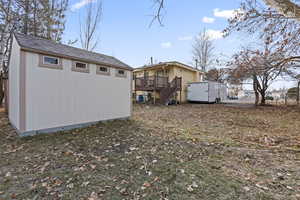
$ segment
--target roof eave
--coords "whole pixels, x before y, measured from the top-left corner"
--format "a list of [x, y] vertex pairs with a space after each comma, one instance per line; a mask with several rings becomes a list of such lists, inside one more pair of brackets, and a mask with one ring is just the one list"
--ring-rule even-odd
[[[70, 56], [59, 54], [53, 52], [45, 51], [38, 49], [25, 47], [23, 46], [18, 42], [19, 46], [21, 47], [21, 50], [35, 53], [39, 53], [49, 55], [56, 56], [62, 58], [70, 59], [72, 60], [76, 60], [84, 62], [87, 62], [93, 64], [103, 65], [116, 68], [132, 71], [135, 70], [131, 67], [129, 66], [124, 67], [126, 66], [113, 65], [108, 63], [98, 62], [92, 60], [86, 59]], [[18, 39], [16, 40], [18, 41]]]
[[156, 64], [151, 66], [147, 66], [143, 67], [135, 68], [134, 71], [139, 71], [150, 70], [154, 68], [158, 68], [166, 66], [168, 66], [164, 63], [160, 64]]
[[190, 66], [180, 63], [176, 61], [172, 61], [174, 62], [167, 62], [156, 64], [151, 66], [147, 66], [143, 67], [135, 68], [134, 71], [141, 71], [149, 69], [156, 68], [164, 66], [170, 66], [175, 65], [186, 69], [191, 71], [198, 72], [203, 74], [205, 72], [200, 71], [202, 70], [195, 69]]

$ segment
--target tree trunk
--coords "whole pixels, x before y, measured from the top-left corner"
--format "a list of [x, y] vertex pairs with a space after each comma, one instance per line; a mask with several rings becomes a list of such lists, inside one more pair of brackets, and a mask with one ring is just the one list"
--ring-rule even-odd
[[255, 94], [255, 105], [257, 106], [259, 103], [259, 93], [258, 92], [254, 90]]
[[260, 105], [264, 106], [265, 104], [266, 106], [266, 96], [265, 95], [261, 95], [261, 100]]
[[259, 94], [257, 85], [256, 78], [254, 78], [253, 81], [253, 88], [255, 95], [255, 105], [257, 106], [259, 103]]
[[300, 95], [300, 80], [298, 81], [297, 94], [297, 104], [299, 107]]
[[4, 97], [4, 84], [3, 75], [1, 72], [0, 79], [0, 106], [2, 106]]
[[25, 11], [24, 24], [23, 33], [27, 35], [28, 33], [28, 26], [29, 22], [28, 24], [29, 18], [29, 0], [25, 0]]
[[33, 30], [34, 36], [38, 37], [36, 36], [38, 36], [37, 31], [38, 33], [37, 28], [37, 1], [34, 1], [33, 16]]
[[261, 105], [266, 105], [266, 100], [265, 91], [263, 91], [259, 94], [261, 94]]

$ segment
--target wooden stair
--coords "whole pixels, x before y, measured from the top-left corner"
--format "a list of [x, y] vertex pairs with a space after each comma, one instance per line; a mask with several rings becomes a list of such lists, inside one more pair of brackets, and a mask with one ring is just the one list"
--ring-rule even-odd
[[162, 88], [159, 93], [160, 93], [160, 103], [164, 105], [168, 105], [171, 99], [176, 95], [177, 91], [181, 91], [182, 78], [180, 77], [175, 77], [171, 82], [167, 84], [167, 87]]

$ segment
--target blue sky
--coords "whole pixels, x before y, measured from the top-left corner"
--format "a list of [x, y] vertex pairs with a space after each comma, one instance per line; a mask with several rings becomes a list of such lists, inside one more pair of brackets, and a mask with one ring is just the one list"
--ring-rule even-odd
[[[155, 23], [149, 28], [154, 10], [152, 0], [103, 0], [103, 17], [100, 25], [99, 34], [99, 45], [95, 51], [114, 56], [133, 67], [139, 67], [149, 63], [151, 55], [156, 62], [169, 61], [175, 60], [192, 65], [192, 48], [193, 38], [202, 30], [206, 28], [214, 38], [214, 42], [216, 47], [216, 55], [223, 54], [222, 58], [228, 58], [243, 45], [247, 44], [251, 41], [247, 36], [240, 34], [235, 34], [225, 38], [221, 38], [221, 32], [227, 25], [227, 18], [231, 16], [233, 10], [239, 8], [240, 0], [211, 0], [207, 1], [201, 0], [188, 0], [184, 1], [178, 0], [166, 0], [166, 6], [164, 16], [164, 26], [162, 27]], [[79, 17], [84, 15], [86, 3], [94, 3], [98, 0], [70, 0], [70, 8], [67, 15], [66, 32], [65, 30], [64, 40], [74, 39], [79, 38]], [[276, 85], [281, 88], [282, 83]], [[288, 87], [292, 83], [286, 83]], [[79, 42], [76, 46], [80, 47]]]
[[[114, 56], [134, 67], [143, 65], [149, 62], [151, 56], [159, 62], [161, 61], [176, 60], [187, 63], [192, 63], [191, 47], [193, 37], [203, 29], [205, 28], [210, 31], [216, 37], [220, 36], [219, 32], [226, 27], [227, 23], [226, 14], [228, 17], [228, 12], [239, 7], [239, 0], [228, 0], [224, 1], [216, 0], [205, 1], [193, 0], [186, 1], [172, 0], [166, 1], [166, 11], [164, 15], [164, 26], [162, 27], [155, 23], [149, 28], [154, 9], [152, 0], [103, 0], [103, 18], [100, 27], [100, 41], [99, 46], [96, 51]], [[69, 11], [66, 27], [65, 40], [71, 39], [79, 37], [79, 16], [83, 16], [85, 10], [83, 6], [72, 11]], [[236, 40], [231, 37], [224, 39], [218, 38], [214, 40], [216, 47], [216, 51], [230, 55], [233, 49], [232, 46], [238, 46]], [[71, 0], [70, 5], [71, 9], [77, 3], [88, 1], [86, 0]]]

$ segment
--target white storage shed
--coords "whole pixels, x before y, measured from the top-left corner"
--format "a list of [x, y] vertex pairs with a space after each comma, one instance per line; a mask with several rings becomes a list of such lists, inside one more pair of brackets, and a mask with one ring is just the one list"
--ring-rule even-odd
[[9, 119], [11, 123], [16, 129], [20, 136], [34, 135], [40, 133], [54, 132], [86, 126], [100, 121], [129, 118], [132, 113], [131, 88], [132, 84], [132, 68], [117, 59], [113, 57], [84, 50], [57, 43], [49, 40], [34, 37], [21, 34], [15, 34], [13, 39], [11, 59], [9, 69]]

